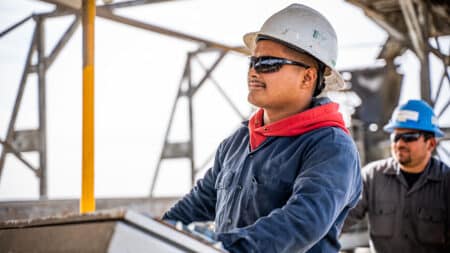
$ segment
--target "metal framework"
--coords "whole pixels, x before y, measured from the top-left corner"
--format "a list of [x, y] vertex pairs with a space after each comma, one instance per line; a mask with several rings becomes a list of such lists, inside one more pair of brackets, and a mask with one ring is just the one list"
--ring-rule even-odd
[[[2, 174], [7, 154], [12, 154], [28, 168], [33, 171], [39, 182], [39, 196], [44, 200], [47, 196], [47, 151], [46, 138], [47, 134], [46, 119], [46, 72], [51, 66], [61, 51], [73, 35], [81, 21], [81, 9], [82, 1], [44, 0], [44, 2], [55, 4], [57, 9], [49, 13], [35, 14], [28, 16], [0, 33], [0, 38], [13, 31], [30, 20], [35, 21], [35, 26], [27, 56], [24, 69], [16, 97], [5, 140], [0, 140], [3, 149], [0, 155], [0, 179]], [[192, 117], [193, 113], [192, 102], [193, 97], [206, 80], [211, 80], [234, 110], [243, 117], [215, 80], [210, 77], [211, 72], [216, 68], [227, 52], [234, 51], [244, 55], [249, 53], [244, 47], [233, 47], [220, 43], [140, 21], [115, 14], [114, 9], [168, 1], [171, 0], [133, 0], [97, 6], [96, 15], [109, 20], [145, 30], [197, 43], [201, 49], [195, 52], [188, 53], [189, 62], [196, 58], [198, 54], [213, 51], [218, 51], [220, 55], [216, 62], [208, 70], [203, 66], [206, 72], [204, 78], [195, 86], [190, 79], [190, 74], [185, 76], [189, 78], [189, 89], [179, 93], [180, 96], [176, 99], [173, 111], [179, 98], [185, 96], [189, 98], [190, 139], [189, 143], [170, 143], [166, 141], [160, 159], [167, 159], [171, 156], [184, 157], [190, 159], [192, 172], [192, 181], [195, 177], [195, 165], [193, 157], [194, 146], [193, 141], [193, 122]], [[38, 89], [39, 105], [38, 109], [39, 119], [38, 128], [26, 130], [15, 130], [16, 122], [29, 74], [38, 74]], [[45, 50], [45, 32], [44, 21], [49, 18], [69, 15], [74, 16], [74, 20], [48, 55]], [[22, 155], [26, 152], [39, 152], [39, 167], [35, 166]], [[159, 163], [151, 187], [152, 193], [159, 169]], [[186, 151], [181, 154], [173, 150], [174, 146]], [[191, 68], [188, 62], [184, 73], [189, 73]], [[37, 56], [37, 62], [33, 64], [32, 59], [35, 52]], [[166, 138], [169, 134], [171, 122], [169, 122]]]
[[388, 33], [389, 38], [384, 47], [380, 58], [393, 58], [401, 54], [407, 49], [411, 49], [417, 56], [421, 64], [422, 69], [421, 74], [421, 90], [423, 99], [432, 104], [431, 94], [430, 96], [429, 62], [428, 57], [430, 52], [434, 54], [445, 62], [447, 67], [449, 63], [449, 56], [432, 46], [429, 42], [431, 38], [435, 38], [442, 36], [450, 35], [450, 23], [448, 16], [450, 9], [450, 4], [443, 1], [433, 0], [429, 1], [419, 0], [345, 0], [348, 2], [362, 9], [366, 15], [376, 23]]
[[[25, 65], [8, 127], [5, 139], [0, 141], [3, 145], [3, 149], [0, 155], [0, 178], [3, 171], [6, 155], [10, 153], [17, 157], [26, 167], [33, 171], [39, 182], [39, 193], [42, 198], [47, 197], [47, 150], [46, 137], [47, 133], [46, 118], [46, 72], [51, 66], [56, 58], [75, 32], [80, 20], [79, 16], [75, 16], [73, 21], [64, 33], [49, 55], [46, 55], [45, 48], [45, 35], [44, 22], [46, 18], [52, 17], [54, 13], [42, 14], [32, 15], [20, 21], [1, 33], [1, 37], [12, 31], [29, 20], [34, 20], [35, 26], [27, 56], [25, 61]], [[37, 74], [38, 78], [38, 92], [39, 106], [38, 108], [39, 120], [38, 128], [34, 129], [20, 130], [15, 130], [16, 122], [23, 96], [27, 83], [29, 74]], [[39, 156], [39, 166], [35, 167], [21, 154], [25, 152], [38, 152]], [[37, 62], [33, 64], [32, 59], [34, 53], [37, 53]]]
[[[0, 33], [0, 38], [32, 19], [36, 23], [17, 94], [5, 139], [0, 141], [3, 149], [0, 155], [0, 178], [3, 172], [6, 155], [12, 154], [34, 172], [39, 181], [39, 193], [42, 199], [47, 196], [47, 182], [46, 111], [46, 72], [74, 33], [80, 22], [81, 0], [72, 1], [66, 0], [42, 0], [56, 5], [56, 9], [49, 13], [31, 15], [21, 20], [4, 31]], [[450, 47], [450, 45], [441, 45], [438, 37], [450, 35], [450, 22], [448, 18], [450, 11], [450, 5], [444, 1], [432, 0], [345, 0], [363, 9], [366, 15], [382, 27], [390, 35], [378, 57], [385, 59], [387, 64], [392, 64], [395, 57], [402, 54], [406, 49], [411, 49], [417, 56], [421, 64], [421, 97], [432, 105], [445, 104], [442, 108], [435, 108], [437, 115], [442, 118], [450, 113], [450, 98], [441, 96], [440, 92], [446, 82], [450, 87], [450, 77], [449, 72], [450, 56], [444, 53], [443, 47]], [[97, 6], [96, 16], [145, 30], [189, 41], [198, 43], [200, 50], [188, 53], [187, 59], [177, 96], [174, 103], [159, 161], [151, 184], [150, 195], [153, 194], [162, 159], [185, 158], [190, 159], [191, 175], [192, 184], [196, 173], [201, 167], [194, 162], [194, 136], [193, 131], [194, 125], [193, 118], [194, 110], [192, 103], [195, 94], [204, 84], [206, 80], [211, 80], [235, 111], [243, 118], [241, 114], [211, 75], [228, 51], [233, 51], [243, 54], [249, 54], [245, 48], [228, 46], [214, 41], [204, 39], [126, 17], [114, 13], [114, 9], [166, 1], [169, 0], [133, 0]], [[16, 130], [16, 121], [29, 74], [37, 74], [38, 78], [39, 113], [39, 125], [37, 129]], [[178, 101], [183, 98], [188, 99], [189, 115], [189, 141], [182, 143], [171, 143], [168, 138], [172, 124], [172, 120]], [[44, 21], [49, 17], [73, 15], [74, 20], [47, 56], [45, 48], [45, 32]], [[218, 50], [219, 56], [213, 65], [208, 68], [204, 67], [205, 74], [199, 83], [194, 84], [191, 78], [192, 61], [196, 60], [197, 54]], [[429, 57], [431, 53], [441, 60], [444, 70], [437, 86], [436, 96], [432, 96], [432, 87], [430, 79], [430, 66]], [[39, 166], [35, 167], [23, 156], [23, 152], [39, 152]], [[449, 151], [440, 146], [440, 152], [449, 157]], [[32, 62], [33, 54], [36, 54], [37, 63]], [[450, 128], [445, 128], [446, 134], [450, 137]], [[429, 41], [434, 40], [434, 44]]]
[[[226, 55], [228, 51], [220, 50], [215, 50], [211, 48], [197, 50], [197, 51], [188, 53], [182, 77], [179, 84], [178, 92], [174, 101], [165, 135], [162, 149], [159, 160], [158, 160], [150, 188], [150, 196], [153, 196], [161, 165], [162, 160], [186, 158], [190, 160], [191, 180], [191, 184], [195, 184], [195, 176], [210, 160], [212, 157], [211, 155], [203, 164], [199, 166], [195, 163], [194, 154], [194, 124], [193, 115], [194, 113], [193, 100], [197, 92], [207, 81], [211, 81], [223, 97], [224, 97], [228, 104], [243, 121], [246, 117], [242, 114], [222, 88], [218, 82], [211, 76], [212, 72], [217, 68], [222, 60]], [[185, 142], [170, 142], [169, 137], [178, 103], [182, 99], [187, 99], [188, 103], [188, 115], [189, 139]], [[209, 68], [205, 67], [198, 57], [198, 55], [211, 52], [213, 50], [219, 53], [217, 58]], [[196, 84], [192, 81], [193, 61], [197, 61], [205, 73], [198, 83]]]
[[[429, 103], [433, 108], [439, 119], [444, 119], [444, 116], [450, 114], [450, 97], [445, 97], [441, 96], [441, 91], [446, 82], [450, 89], [450, 77], [449, 73], [450, 61], [450, 56], [444, 52], [444, 47], [450, 48], [450, 42], [447, 41], [447, 46], [442, 46], [438, 38], [450, 35], [450, 4], [448, 1], [430, 0], [345, 0], [348, 2], [362, 9], [367, 17], [371, 19], [381, 27], [388, 33], [389, 37], [378, 57], [385, 60], [387, 64], [393, 64], [395, 57], [401, 55], [408, 49], [415, 53], [420, 63], [421, 68], [420, 73], [420, 84], [421, 98]], [[430, 58], [432, 54], [439, 59], [442, 65], [443, 71], [439, 83], [435, 84], [431, 83], [430, 62]], [[447, 138], [441, 139], [440, 143], [443, 144], [438, 146], [438, 152], [443, 157], [450, 157], [449, 147], [445, 148], [444, 145], [449, 145], [450, 126], [442, 127], [446, 134]], [[437, 89], [436, 96], [431, 95], [434, 89]], [[441, 107], [435, 107], [439, 104], [445, 104]]]

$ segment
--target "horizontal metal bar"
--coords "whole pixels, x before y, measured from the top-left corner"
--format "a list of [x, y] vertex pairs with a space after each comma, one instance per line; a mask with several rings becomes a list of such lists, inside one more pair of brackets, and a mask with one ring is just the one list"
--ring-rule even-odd
[[2, 144], [7, 151], [8, 151], [14, 155], [32, 171], [34, 172], [37, 177], [40, 177], [40, 170], [35, 168], [27, 161], [22, 157], [21, 153], [16, 150], [13, 146], [6, 141], [2, 141], [0, 138], [0, 144]]
[[37, 73], [38, 69], [38, 66], [36, 65], [30, 65], [28, 69], [27, 70], [27, 74], [36, 73]]
[[173, 30], [150, 24], [140, 21], [115, 14], [108, 10], [101, 8], [97, 8], [97, 16], [110, 20], [118, 22], [139, 28], [150, 31], [173, 37], [185, 40], [199, 43], [203, 43], [209, 47], [219, 48], [228, 51], [234, 51], [243, 54], [248, 55], [249, 53], [248, 49], [241, 47], [233, 47], [229, 46], [216, 42], [204, 39], [194, 36], [183, 33]]
[[103, 5], [97, 7], [112, 9], [122, 8], [129, 7], [138, 6], [148, 4], [159, 3], [164, 2], [175, 1], [173, 0], [133, 0], [129, 1], [126, 1], [108, 4]]
[[164, 147], [162, 155], [162, 159], [183, 158], [188, 158], [192, 151], [190, 147], [190, 142], [185, 142], [169, 143], [167, 142], [164, 146]]
[[56, 6], [61, 7], [69, 8], [72, 9], [79, 10], [81, 9], [82, 1], [80, 0], [39, 0], [41, 1], [56, 5]]
[[[228, 46], [223, 44], [183, 33], [173, 30], [150, 24], [146, 23], [133, 19], [125, 17], [112, 13], [107, 4], [103, 6], [98, 6], [96, 9], [96, 15], [103, 18], [125, 24], [135, 27], [169, 36], [185, 40], [204, 44], [208, 47], [217, 48], [222, 49], [228, 51], [234, 51], [242, 54], [249, 55], [250, 51], [244, 47], [236, 47]], [[42, 1], [57, 5], [57, 6], [73, 10], [73, 12], [68, 12], [68, 14], [78, 14], [81, 6], [81, 1], [68, 1], [46, 0], [40, 0]], [[136, 4], [142, 4], [145, 2], [153, 2], [149, 0], [143, 0], [141, 1], [137, 1]], [[62, 14], [61, 10], [54, 11], [54, 15]], [[123, 3], [124, 6], [132, 4], [130, 0], [129, 3]], [[114, 5], [120, 6], [121, 2]], [[153, 0], [154, 2], [159, 0]], [[172, 0], [165, 0], [170, 1]]]

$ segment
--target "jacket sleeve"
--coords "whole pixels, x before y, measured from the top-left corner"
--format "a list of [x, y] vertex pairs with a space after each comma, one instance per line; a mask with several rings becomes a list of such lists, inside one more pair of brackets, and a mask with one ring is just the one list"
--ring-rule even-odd
[[370, 179], [370, 168], [371, 167], [367, 166], [362, 169], [362, 171], [363, 189], [358, 202], [356, 206], [352, 209], [350, 211], [345, 221], [343, 230], [345, 231], [346, 230], [353, 225], [357, 224], [363, 220], [368, 210], [369, 195]]
[[180, 221], [185, 224], [197, 221], [209, 221], [214, 220], [215, 215], [216, 195], [215, 184], [217, 176], [220, 171], [220, 146], [216, 153], [213, 167], [208, 170], [203, 178], [198, 180], [194, 188], [179, 201], [167, 212], [163, 215], [162, 219], [167, 219]]
[[441, 161], [441, 166], [443, 166], [445, 171], [445, 188], [447, 189], [446, 194], [446, 206], [447, 212], [446, 223], [446, 243], [445, 248], [447, 251], [445, 252], [450, 252], [450, 168], [447, 166], [442, 162]]
[[[219, 233], [218, 238], [230, 252], [304, 252], [311, 248], [331, 230], [335, 230], [336, 238], [349, 208], [355, 205], [361, 191], [361, 184], [359, 158], [355, 146], [349, 137], [333, 132], [330, 136], [311, 145], [304, 157], [293, 187], [293, 193], [284, 206], [274, 210], [267, 216], [259, 218], [254, 224], [241, 228], [237, 228], [225, 233]], [[340, 224], [335, 223], [339, 218]]]

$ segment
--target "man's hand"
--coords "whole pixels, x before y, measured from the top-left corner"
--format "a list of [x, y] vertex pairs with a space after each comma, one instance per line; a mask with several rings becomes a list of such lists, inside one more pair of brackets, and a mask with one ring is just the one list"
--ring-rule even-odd
[[215, 232], [214, 232], [212, 227], [209, 223], [201, 222], [193, 222], [186, 226], [182, 222], [174, 220], [167, 219], [162, 221], [173, 226], [178, 230], [187, 232], [195, 237], [200, 239], [201, 240], [205, 241], [213, 246], [214, 248], [219, 249], [226, 252], [221, 242], [217, 241], [217, 237]]

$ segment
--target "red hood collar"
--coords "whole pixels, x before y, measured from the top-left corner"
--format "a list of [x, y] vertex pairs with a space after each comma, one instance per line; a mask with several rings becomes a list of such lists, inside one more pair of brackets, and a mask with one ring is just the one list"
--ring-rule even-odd
[[341, 114], [338, 110], [339, 104], [331, 102], [324, 105], [318, 106], [278, 121], [267, 125], [263, 125], [263, 118], [264, 110], [261, 108], [251, 117], [248, 123], [248, 126], [250, 134], [250, 142], [251, 150], [256, 149], [268, 136], [295, 136], [323, 127], [338, 127], [348, 134], [349, 132], [345, 125]]

